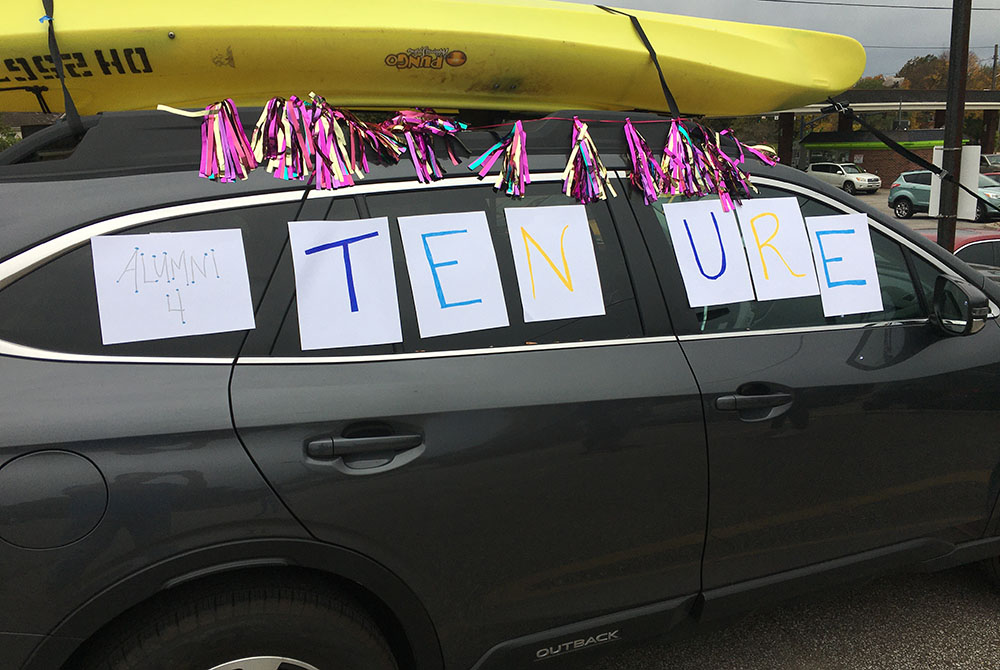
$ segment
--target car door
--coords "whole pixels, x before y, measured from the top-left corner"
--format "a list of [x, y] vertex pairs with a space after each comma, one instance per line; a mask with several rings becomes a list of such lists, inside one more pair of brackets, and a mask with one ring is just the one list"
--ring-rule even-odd
[[[927, 322], [927, 303], [937, 274], [953, 272], [887, 225], [869, 220], [885, 311], [849, 317], [824, 318], [819, 296], [764, 302], [753, 301], [693, 309], [688, 306], [681, 278], [673, 262], [661, 211], [654, 210], [641, 223], [658, 261], [676, 327], [703, 394], [711, 465], [710, 520], [704, 564], [704, 585], [707, 604], [741, 598], [749, 605], [783, 581], [807, 580], [816, 575], [915, 561], [948, 551], [954, 544], [982, 536], [996, 497], [1000, 443], [988, 438], [997, 428], [1000, 329], [994, 320], [973, 337], [948, 338]], [[805, 216], [835, 215], [849, 209], [827, 197], [795, 185], [760, 178], [755, 180], [765, 197], [797, 197]]]
[[[649, 609], [618, 615], [620, 621], [655, 613], [672, 615], [698, 592], [706, 510], [707, 471], [702, 411], [695, 382], [669, 325], [649, 260], [627, 206], [615, 218], [605, 202], [586, 206], [606, 311], [604, 316], [525, 323], [504, 215], [513, 207], [567, 205], [554, 176], [533, 175], [532, 190], [523, 200], [509, 199], [474, 180], [454, 180], [463, 187], [431, 188], [413, 183], [357, 186], [355, 198], [332, 197], [329, 219], [388, 217], [402, 324], [403, 343], [302, 352], [291, 264], [287, 251], [232, 377], [232, 403], [237, 430], [252, 457], [289, 507], [317, 538], [365, 553], [395, 572], [422, 600], [437, 628], [448, 667], [470, 667], [495, 645], [482, 667], [510, 667], [566, 651], [559, 632], [544, 631], [648, 604]], [[510, 326], [421, 339], [397, 221], [398, 216], [482, 211], [487, 216], [499, 267]], [[638, 629], [618, 623], [607, 641], [638, 635]], [[660, 633], [677, 620], [666, 618], [655, 626]], [[374, 453], [359, 453], [374, 442]], [[328, 438], [337, 442], [322, 452]]]

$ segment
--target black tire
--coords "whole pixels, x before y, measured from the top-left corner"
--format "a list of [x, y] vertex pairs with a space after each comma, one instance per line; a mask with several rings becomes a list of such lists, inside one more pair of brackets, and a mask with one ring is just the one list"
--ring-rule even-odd
[[270, 586], [257, 580], [228, 580], [197, 589], [190, 588], [125, 618], [123, 624], [107, 634], [87, 651], [79, 667], [89, 670], [234, 670], [243, 669], [242, 659], [264, 659], [246, 669], [261, 667], [288, 670], [396, 670], [397, 666], [388, 644], [373, 621], [352, 601], [331, 591], [324, 583], [302, 579]]
[[850, 181], [846, 181], [843, 186], [844, 191], [851, 195], [856, 195], [856, 189], [854, 183]]
[[893, 211], [896, 218], [904, 219], [911, 218], [915, 212], [912, 204], [908, 198], [904, 197], [899, 197], [893, 205]]
[[983, 222], [987, 219], [986, 209], [985, 205], [981, 202], [977, 201], [974, 221], [978, 223]]

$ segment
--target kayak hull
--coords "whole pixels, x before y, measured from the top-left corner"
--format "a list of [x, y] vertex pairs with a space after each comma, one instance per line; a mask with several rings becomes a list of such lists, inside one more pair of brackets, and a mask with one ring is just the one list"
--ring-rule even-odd
[[[431, 107], [441, 109], [482, 109], [544, 112], [564, 108], [668, 111], [654, 66], [628, 19], [591, 6], [539, 1], [510, 3], [443, 0], [417, 3], [379, 2], [348, 9], [333, 2], [285, 17], [258, 0], [242, 1], [239, 13], [213, 15], [209, 5], [182, 0], [152, 6], [121, 0], [60, 0], [54, 23], [72, 97], [81, 113], [154, 108], [159, 103], [182, 107], [201, 107], [228, 97], [243, 105], [260, 105], [273, 96], [319, 94], [338, 106], [357, 108]], [[688, 114], [731, 115], [759, 113], [816, 102], [852, 86], [864, 70], [864, 48], [850, 38], [813, 32], [636, 11], [681, 109]], [[0, 88], [45, 86], [44, 99], [54, 111], [62, 111], [62, 95], [48, 51], [46, 26], [38, 21], [37, 3], [18, 3], [0, 28]], [[0, 92], [0, 111], [37, 111], [36, 96], [27, 90]]]

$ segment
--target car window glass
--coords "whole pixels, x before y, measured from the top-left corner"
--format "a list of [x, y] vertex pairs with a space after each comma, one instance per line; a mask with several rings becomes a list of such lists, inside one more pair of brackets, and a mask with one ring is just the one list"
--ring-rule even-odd
[[912, 260], [915, 273], [916, 273], [918, 286], [923, 292], [926, 304], [931, 304], [935, 284], [938, 276], [942, 274], [940, 269], [916, 253], [910, 255]]
[[[556, 183], [533, 184], [530, 194], [520, 199], [512, 199], [496, 192], [488, 185], [463, 188], [423, 190], [368, 196], [366, 200], [370, 216], [387, 216], [390, 220], [405, 351], [431, 351], [628, 338], [642, 335], [641, 323], [621, 247], [606, 202], [587, 205], [586, 209], [596, 256], [606, 313], [602, 316], [525, 323], [504, 212], [508, 208], [566, 205], [568, 201]], [[497, 258], [510, 325], [506, 327], [420, 339], [396, 218], [400, 216], [470, 211], [486, 212]]]
[[[877, 322], [926, 317], [900, 245], [872, 227], [871, 236], [883, 301], [883, 311], [832, 317], [824, 317], [820, 295], [769, 301], [749, 301], [706, 307], [690, 308], [696, 324], [694, 333], [713, 333]], [[819, 216], [839, 214], [843, 212], [811, 198], [797, 195], [804, 216]], [[790, 193], [777, 189], [759, 187], [759, 197], [789, 197]], [[663, 233], [669, 239], [665, 217], [660, 207], [655, 207], [654, 211], [659, 219]]]
[[[41, 266], [0, 291], [0, 339], [46, 350], [81, 354], [204, 357], [235, 357], [245, 331], [240, 331], [108, 345], [102, 344], [91, 250], [88, 243]], [[280, 204], [191, 215], [153, 223], [122, 231], [116, 234], [137, 234], [242, 228], [253, 303], [258, 305], [287, 233], [287, 222], [295, 212], [295, 204]]]
[[978, 242], [967, 245], [955, 252], [955, 256], [968, 263], [976, 263], [988, 265], [996, 265], [994, 254], [996, 243], [986, 242]]
[[921, 185], [925, 185], [929, 186], [931, 182], [931, 176], [932, 176], [930, 172], [924, 172], [908, 175], [907, 181], [913, 183]]
[[993, 188], [1000, 187], [1000, 183], [994, 179], [988, 176], [984, 175], [979, 175], [979, 188]]
[[863, 172], [856, 165], [848, 164], [841, 167], [846, 174], [859, 174]]

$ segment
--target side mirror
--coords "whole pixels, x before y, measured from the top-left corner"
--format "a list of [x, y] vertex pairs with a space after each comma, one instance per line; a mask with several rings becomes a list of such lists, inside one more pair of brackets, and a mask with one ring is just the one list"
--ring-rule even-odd
[[936, 279], [932, 302], [932, 314], [931, 319], [945, 334], [962, 336], [976, 333], [984, 327], [989, 314], [989, 303], [987, 297], [977, 288], [963, 279], [943, 275], [939, 275]]
[[845, 174], [843, 170], [841, 169], [837, 169], [836, 174], [839, 175], [843, 175]]

